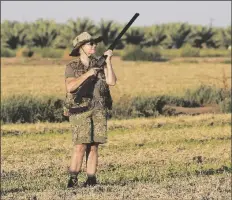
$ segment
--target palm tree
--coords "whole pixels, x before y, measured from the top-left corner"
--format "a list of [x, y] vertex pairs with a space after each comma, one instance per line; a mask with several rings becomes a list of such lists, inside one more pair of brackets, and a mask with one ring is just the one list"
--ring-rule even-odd
[[75, 20], [69, 19], [65, 25], [62, 25], [62, 27], [60, 33], [60, 34], [57, 39], [56, 42], [55, 46], [59, 48], [63, 48], [70, 47], [72, 46], [72, 42], [74, 38], [78, 35], [83, 32], [87, 32], [91, 34], [91, 35], [96, 33], [96, 28], [92, 20], [91, 20], [87, 18], [78, 18]]
[[47, 20], [39, 19], [31, 25], [31, 34], [30, 36], [32, 44], [37, 47], [49, 47], [53, 46], [54, 41], [58, 35], [59, 34], [59, 30], [57, 28], [57, 24], [52, 20]]
[[199, 48], [207, 47], [208, 48], [218, 48], [219, 44], [217, 43], [220, 41], [216, 40], [215, 40], [214, 36], [216, 35], [216, 31], [210, 26], [209, 27], [197, 26], [196, 28], [195, 26], [193, 33], [191, 35], [191, 40], [192, 46]]
[[221, 29], [220, 34], [220, 45], [226, 48], [229, 48], [227, 47], [231, 46], [231, 26], [228, 27], [224, 29]]
[[103, 41], [104, 45], [107, 45], [113, 41], [113, 38], [114, 40], [118, 31], [118, 29], [114, 27], [114, 28], [113, 30], [113, 25], [114, 25], [112, 20], [108, 21], [105, 21], [102, 19], [99, 25], [98, 32], [102, 37], [103, 35]]
[[145, 34], [145, 40], [144, 45], [149, 47], [152, 46], [156, 46], [161, 45], [163, 41], [167, 38], [167, 36], [165, 32], [165, 30], [163, 26], [151, 26], [153, 27], [149, 27]]
[[[103, 37], [103, 41], [104, 45], [110, 45], [118, 35], [119, 34], [119, 30], [123, 27], [120, 24], [116, 23], [115, 24], [112, 20], [104, 21], [103, 18], [99, 24], [97, 33]], [[120, 40], [116, 46], [115, 48], [118, 49], [120, 49], [124, 47], [122, 40]]]
[[187, 41], [188, 43], [189, 37], [190, 39], [191, 28], [188, 24], [184, 23], [170, 23], [172, 24], [168, 24], [165, 26], [166, 32], [168, 36], [166, 44], [168, 48], [177, 48], [177, 49], [182, 47]]
[[143, 30], [139, 28], [130, 28], [128, 32], [126, 33], [125, 34], [125, 39], [124, 39], [126, 43], [126, 44], [139, 45], [143, 45], [145, 41], [145, 34]]
[[11, 21], [5, 20], [1, 25], [1, 34], [2, 46], [5, 47], [12, 49], [16, 49], [19, 46], [24, 46], [27, 42], [28, 37], [27, 36], [28, 24], [24, 23], [20, 23], [16, 21]]

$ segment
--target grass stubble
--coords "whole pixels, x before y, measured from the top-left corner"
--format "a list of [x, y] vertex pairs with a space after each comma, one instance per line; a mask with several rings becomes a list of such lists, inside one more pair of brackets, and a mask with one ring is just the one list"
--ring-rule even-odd
[[[173, 199], [197, 199], [201, 200], [212, 199], [231, 199], [231, 114], [203, 114], [198, 116], [186, 116], [147, 118], [124, 120], [110, 120], [108, 124], [109, 136], [108, 143], [99, 147], [99, 160], [98, 177], [100, 184], [92, 188], [66, 189], [68, 174], [68, 168], [71, 157], [72, 144], [71, 139], [71, 131], [68, 123], [3, 124], [1, 128], [2, 139], [1, 144], [1, 199], [19, 199], [47, 200], [100, 199], [110, 200], [115, 199], [162, 199], [166, 200]], [[222, 87], [222, 73], [231, 74], [231, 66], [216, 60], [194, 59], [194, 62], [189, 62], [178, 59], [163, 63], [141, 62], [124, 62], [115, 57], [113, 63], [118, 79], [118, 84], [110, 89], [115, 102], [119, 101], [123, 95], [138, 96], [170, 94], [176, 96], [181, 96], [185, 89], [195, 88], [201, 83], [214, 85]], [[1, 97], [5, 98], [13, 94], [24, 94], [42, 97], [51, 95], [63, 99], [65, 94], [64, 81], [64, 72], [65, 66], [60, 64], [13, 64], [3, 62], [1, 69]], [[85, 164], [84, 164], [79, 179], [80, 183], [85, 180]]]
[[[109, 136], [108, 143], [99, 147], [99, 158], [98, 177], [100, 184], [92, 188], [66, 189], [68, 174], [68, 168], [71, 156], [72, 145], [71, 140], [71, 131], [68, 123], [54, 124], [45, 123], [29, 124], [10, 124], [2, 126], [2, 154], [1, 158], [2, 168], [1, 176], [2, 180], [2, 199], [52, 199], [56, 200], [65, 199], [135, 199], [231, 199], [231, 132], [231, 114], [205, 114], [197, 116], [183, 116], [133, 119], [127, 120], [112, 120], [108, 121]], [[85, 161], [79, 179], [80, 183], [85, 181]]]

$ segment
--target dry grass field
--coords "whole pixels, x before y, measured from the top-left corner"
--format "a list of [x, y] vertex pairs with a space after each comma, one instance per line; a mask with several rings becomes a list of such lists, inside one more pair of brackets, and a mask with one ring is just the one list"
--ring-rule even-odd
[[[108, 120], [108, 143], [99, 147], [99, 166], [97, 175], [100, 184], [92, 188], [85, 188], [67, 189], [68, 168], [71, 157], [72, 144], [71, 139], [71, 130], [68, 122], [58, 123], [12, 124], [1, 124], [1, 199], [10, 200], [123, 200], [144, 200], [148, 199], [169, 200], [226, 200], [231, 198], [231, 114], [211, 114], [193, 116], [182, 115], [169, 117], [159, 116], [155, 118], [142, 118], [123, 120]], [[227, 77], [231, 76], [231, 64], [226, 63], [224, 58], [180, 58], [165, 62], [125, 62], [116, 57], [112, 61], [118, 80], [117, 85], [110, 89], [115, 102], [119, 101], [121, 96], [153, 96], [161, 94], [180, 96], [184, 94], [185, 90], [195, 88], [201, 84], [214, 85], [223, 88], [223, 72]], [[3, 99], [13, 94], [19, 95], [24, 94], [42, 97], [52, 95], [63, 99], [65, 95], [64, 80], [65, 60], [44, 59], [40, 60], [12, 58], [13, 59], [2, 59], [1, 72], [1, 95]], [[80, 176], [80, 183], [85, 180], [85, 166], [84, 164]], [[231, 88], [231, 79], [228, 79], [227, 84]]]
[[[215, 115], [207, 114], [208, 115], [192, 116], [164, 117], [109, 121], [109, 138], [107, 144], [100, 146], [98, 176], [100, 184], [92, 188], [86, 188], [66, 189], [68, 175], [67, 172], [71, 156], [72, 145], [70, 132], [68, 123], [54, 124], [43, 123], [33, 124], [14, 124], [2, 126], [2, 154], [1, 158], [2, 168], [2, 200], [17, 199], [61, 200], [84, 199], [90, 200], [102, 199], [106, 200], [121, 199], [162, 199], [166, 200], [179, 199], [200, 199], [231, 199], [231, 193], [231, 150], [231, 118], [230, 114]], [[83, 165], [82, 172], [80, 176], [80, 184], [85, 178], [85, 165]]]
[[[121, 96], [126, 95], [131, 96], [169, 94], [176, 96], [182, 95], [186, 89], [194, 88], [198, 86], [202, 83], [205, 84], [216, 85], [223, 88], [222, 78], [224, 73], [229, 77], [231, 73], [231, 65], [222, 63], [225, 58], [209, 59], [178, 59], [167, 62], [155, 62], [127, 62], [121, 61], [117, 56], [112, 61], [118, 80], [117, 84], [113, 87], [110, 88], [115, 102], [118, 101]], [[17, 63], [11, 63], [6, 59], [2, 59], [1, 78], [1, 92], [2, 98], [14, 94], [28, 94], [42, 96], [48, 96], [53, 95], [63, 99], [65, 95], [64, 78], [65, 63], [69, 61], [55, 62], [43, 60], [39, 62], [35, 62], [31, 60], [22, 61]], [[229, 87], [231, 87], [231, 82], [229, 78], [228, 81]]]

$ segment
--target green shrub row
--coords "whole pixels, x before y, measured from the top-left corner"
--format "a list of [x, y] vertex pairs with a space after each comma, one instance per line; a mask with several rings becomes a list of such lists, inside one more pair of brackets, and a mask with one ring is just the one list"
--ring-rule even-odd
[[8, 48], [1, 47], [1, 57], [15, 57], [16, 55], [16, 51], [14, 50], [12, 50]]
[[122, 60], [131, 61], [165, 61], [168, 59], [163, 58], [162, 53], [161, 55], [161, 50], [157, 48], [140, 48], [139, 46], [135, 46], [129, 45], [122, 53]]
[[[42, 99], [38, 99], [34, 97], [30, 96], [12, 96], [3, 100], [1, 106], [1, 121], [4, 123], [33, 123], [39, 121], [58, 122], [62, 122], [68, 119], [63, 115], [63, 100], [49, 97]], [[163, 107], [171, 101], [173, 105], [175, 101], [177, 101], [176, 105], [183, 105], [192, 106], [191, 102], [185, 102], [180, 103], [181, 99], [173, 98], [164, 96], [157, 96], [153, 97], [137, 97], [129, 99], [122, 97], [118, 103], [114, 104], [113, 109], [110, 113], [110, 117], [117, 118], [126, 118], [145, 117], [156, 116], [162, 113]]]
[[121, 55], [122, 59], [122, 60], [131, 61], [166, 61], [169, 59], [176, 57], [231, 57], [231, 52], [232, 51], [216, 49], [218, 50], [212, 49], [203, 49], [195, 48], [188, 44], [179, 49], [163, 49], [156, 47], [158, 48], [145, 48], [147, 47], [142, 48], [133, 45], [129, 45], [124, 49], [120, 51], [119, 55]]
[[33, 48], [33, 50], [36, 54], [41, 56], [43, 58], [62, 58], [64, 54], [64, 50], [60, 49], [58, 49], [46, 47], [47, 48]]
[[232, 109], [231, 98], [225, 98], [224, 100], [219, 103], [220, 109], [223, 113], [232, 113]]
[[[165, 61], [171, 58], [178, 57], [231, 57], [231, 51], [227, 50], [217, 49], [203, 49], [195, 48], [190, 45], [186, 45], [179, 49], [163, 49], [156, 47], [157, 48], [152, 47], [148, 48], [147, 47], [141, 48], [137, 46], [132, 45], [128, 45], [125, 49], [121, 50], [114, 50], [114, 56], [121, 56], [123, 60], [132, 61]], [[22, 52], [20, 56], [27, 57], [31, 57], [35, 55], [44, 58], [62, 58], [64, 55], [66, 50], [60, 49], [50, 48], [23, 48]], [[1, 49], [1, 57], [15, 57], [20, 49], [13, 50], [3, 47]], [[101, 56], [106, 50], [106, 47], [102, 44], [97, 45], [97, 56]], [[231, 63], [231, 60], [227, 61], [227, 62]]]
[[27, 48], [25, 47], [21, 49], [21, 48], [14, 50], [8, 49], [10, 48], [3, 48], [5, 47], [1, 48], [1, 57], [14, 57], [18, 56], [27, 57], [32, 57], [34, 55], [44, 58], [62, 58], [64, 54], [64, 50], [60, 49], [48, 48]]
[[199, 57], [200, 55], [200, 50], [199, 48], [195, 48], [190, 45], [185, 45], [181, 50], [181, 57]]
[[[123, 96], [118, 102], [113, 105], [113, 109], [110, 113], [110, 117], [121, 119], [126, 118], [144, 117], [148, 117], [166, 114], [164, 110], [164, 105], [170, 105], [186, 107], [198, 107], [204, 104], [218, 104], [220, 108], [221, 112], [227, 113], [231, 112], [231, 92], [216, 88], [208, 86], [201, 86], [194, 91], [187, 90], [184, 97], [177, 97], [162, 95], [163, 96], [142, 97], [138, 97], [130, 98], [127, 96]], [[1, 105], [1, 121], [4, 123], [26, 123], [24, 122], [33, 123], [39, 121], [57, 122], [61, 122], [67, 120], [67, 117], [63, 116], [63, 100], [52, 97], [44, 97], [43, 99], [39, 99], [31, 96], [13, 96], [3, 99]]]
[[227, 98], [231, 98], [231, 90], [220, 88], [214, 87], [216, 86], [201, 85], [195, 89], [189, 90], [191, 89], [186, 90], [185, 95], [185, 99], [187, 99], [189, 101], [194, 101], [202, 105], [209, 104], [218, 104]]
[[63, 101], [52, 97], [48, 97], [43, 99], [39, 99], [35, 97], [25, 95], [19, 96], [14, 95], [4, 100], [2, 100], [1, 105], [1, 121], [4, 123], [32, 123], [40, 121], [58, 122], [65, 121], [65, 117], [61, 114], [63, 113], [62, 109]]
[[137, 97], [130, 99], [126, 96], [124, 96], [120, 98], [120, 99], [117, 103], [113, 105], [113, 108], [111, 112], [113, 118], [122, 119], [122, 118], [126, 118], [145, 117], [156, 116], [162, 113], [162, 110], [166, 103], [164, 98], [162, 96], [150, 97]]
[[22, 52], [22, 56], [25, 57], [32, 57], [34, 55], [34, 51], [31, 49], [24, 49]]

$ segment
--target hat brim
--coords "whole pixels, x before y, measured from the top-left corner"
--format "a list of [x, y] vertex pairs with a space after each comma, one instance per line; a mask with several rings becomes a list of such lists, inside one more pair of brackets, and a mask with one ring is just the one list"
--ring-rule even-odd
[[98, 36], [100, 37], [89, 39], [91, 40], [85, 40], [77, 44], [73, 49], [69, 55], [70, 56], [71, 56], [75, 57], [80, 55], [79, 50], [80, 47], [85, 44], [89, 42], [93, 42], [98, 43], [102, 41], [103, 41], [103, 37], [102, 36]]

